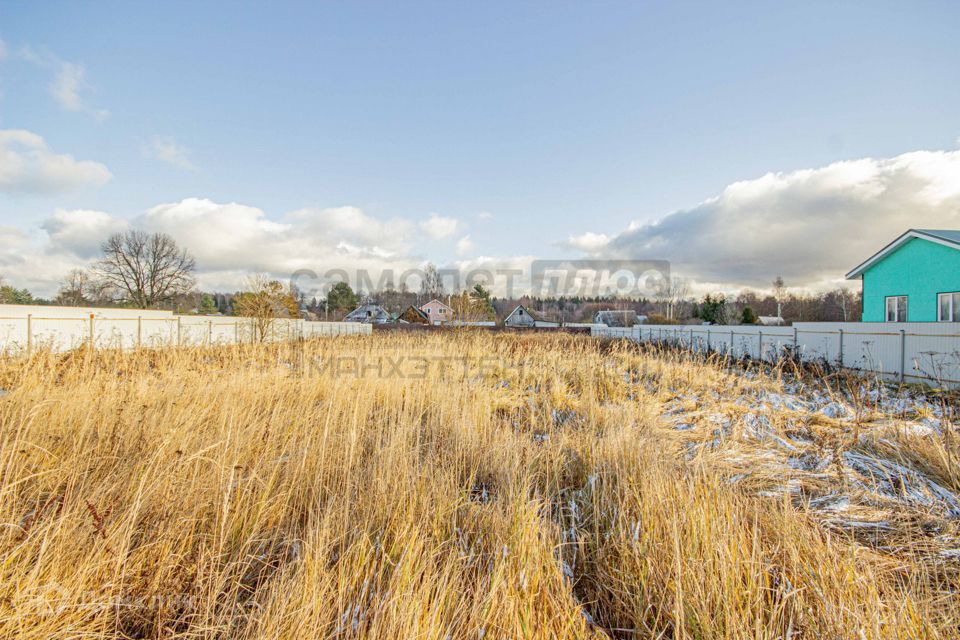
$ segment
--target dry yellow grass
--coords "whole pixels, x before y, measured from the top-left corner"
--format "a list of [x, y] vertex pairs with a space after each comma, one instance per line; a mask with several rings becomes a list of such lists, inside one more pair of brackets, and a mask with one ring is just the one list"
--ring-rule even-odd
[[[806, 506], [812, 492], [829, 490], [831, 469], [802, 481], [805, 493], [757, 495], [785, 480], [760, 464], [773, 454], [739, 431], [747, 409], [736, 399], [781, 391], [783, 382], [765, 375], [742, 376], [705, 362], [582, 337], [465, 333], [441, 335], [378, 335], [298, 344], [112, 353], [36, 354], [29, 362], [10, 360], [0, 365], [0, 539], [0, 637], [7, 638], [755, 638], [955, 638], [960, 624], [955, 560], [938, 560], [936, 542], [956, 533], [952, 520], [932, 508], [905, 508], [887, 537], [864, 539], [836, 528]], [[855, 441], [852, 426], [809, 415], [802, 423], [812, 445], [839, 455], [855, 446], [893, 446], [880, 434], [890, 421], [859, 425], [875, 443]], [[958, 489], [948, 446], [928, 438], [910, 449], [914, 462], [952, 492]], [[769, 412], [770, 431], [787, 435], [798, 427], [788, 411]], [[715, 437], [708, 426], [718, 415], [729, 416], [731, 428]], [[677, 406], [692, 428], [675, 430], [670, 411]], [[745, 468], [753, 473], [741, 483], [730, 478]]]

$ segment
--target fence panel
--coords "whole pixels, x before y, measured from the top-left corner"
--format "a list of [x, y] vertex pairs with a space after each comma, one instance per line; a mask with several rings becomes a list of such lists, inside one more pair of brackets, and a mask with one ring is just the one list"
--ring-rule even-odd
[[960, 323], [796, 323], [791, 327], [749, 326], [660, 325], [641, 325], [631, 328], [594, 327], [590, 334], [595, 336], [626, 339], [639, 342], [660, 341], [698, 351], [709, 351], [771, 362], [792, 352], [803, 361], [824, 363], [876, 374], [888, 379], [924, 382], [947, 386], [960, 386]]
[[[0, 305], [0, 349], [8, 353], [19, 353], [42, 348], [63, 351], [83, 347], [130, 349], [140, 347], [154, 348], [178, 345], [188, 346], [251, 343], [260, 339], [257, 323], [251, 318], [214, 316], [179, 316], [166, 311], [15, 305]], [[289, 341], [303, 338], [348, 335], [370, 335], [373, 328], [368, 324], [335, 322], [311, 322], [300, 319], [276, 319], [268, 323], [265, 341]]]
[[[54, 350], [61, 351], [79, 347], [90, 342], [90, 328], [89, 318], [62, 318], [39, 315], [35, 316], [31, 315], [28, 323], [24, 324], [18, 319], [3, 319], [5, 329], [3, 337], [5, 349], [20, 350], [30, 348], [49, 348]], [[13, 336], [7, 333], [7, 326]]]

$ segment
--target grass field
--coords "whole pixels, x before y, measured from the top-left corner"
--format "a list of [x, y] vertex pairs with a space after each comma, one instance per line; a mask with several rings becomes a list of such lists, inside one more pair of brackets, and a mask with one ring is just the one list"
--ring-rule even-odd
[[461, 334], [379, 335], [291, 344], [158, 351], [44, 354], [0, 366], [0, 638], [72, 638], [957, 638], [960, 622], [959, 477], [953, 440], [940, 404], [838, 378], [831, 386], [630, 345], [566, 335]]

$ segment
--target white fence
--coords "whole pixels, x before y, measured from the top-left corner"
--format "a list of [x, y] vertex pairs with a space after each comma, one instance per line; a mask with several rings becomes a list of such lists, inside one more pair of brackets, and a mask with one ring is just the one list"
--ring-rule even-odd
[[[8, 353], [27, 352], [43, 348], [64, 351], [87, 345], [97, 348], [125, 348], [252, 343], [258, 340], [259, 334], [254, 319], [226, 316], [180, 316], [167, 311], [30, 306], [20, 305], [0, 305], [0, 350]], [[265, 340], [272, 342], [324, 336], [371, 334], [371, 325], [357, 323], [304, 321], [300, 319], [275, 319], [270, 323]]]
[[641, 325], [630, 328], [593, 328], [590, 335], [623, 338], [639, 342], [661, 341], [698, 351], [709, 351], [771, 362], [791, 353], [806, 362], [820, 361], [833, 365], [877, 374], [886, 378], [909, 382], [919, 381], [941, 385], [960, 386], [960, 323], [824, 323], [797, 323], [789, 327], [760, 326], [672, 325]]

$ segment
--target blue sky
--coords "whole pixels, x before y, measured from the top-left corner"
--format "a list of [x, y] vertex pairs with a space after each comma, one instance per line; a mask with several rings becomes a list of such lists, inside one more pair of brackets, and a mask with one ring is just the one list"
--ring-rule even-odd
[[[872, 159], [896, 175], [897, 159], [917, 150], [939, 154], [938, 180], [955, 185], [955, 155], [960, 128], [960, 46], [957, 42], [960, 9], [956, 3], [372, 3], [0, 2], [0, 36], [7, 52], [0, 64], [0, 130], [31, 132], [51, 154], [101, 164], [110, 174], [26, 188], [11, 178], [0, 195], [0, 224], [11, 230], [0, 272], [42, 288], [54, 272], [29, 270], [30, 252], [57, 256], [56, 266], [91, 257], [80, 247], [52, 238], [51, 217], [59, 210], [59, 224], [90, 223], [90, 211], [134, 224], [151, 222], [145, 211], [195, 198], [256, 209], [255, 223], [291, 224], [289, 212], [352, 206], [361, 220], [382, 221], [386, 240], [364, 237], [368, 250], [405, 236], [383, 254], [436, 261], [576, 255], [610, 249], [675, 260], [674, 245], [645, 231], [640, 245], [629, 244], [645, 224], [704, 205], [740, 181], [834, 166], [839, 162]], [[718, 286], [760, 285], [761, 277], [690, 267], [695, 277]], [[210, 286], [227, 286], [248, 265], [210, 259]], [[342, 242], [361, 247], [340, 222], [317, 238], [318, 252]], [[954, 224], [952, 199], [925, 213], [936, 226]], [[432, 215], [455, 221], [455, 232], [431, 234], [420, 223]], [[798, 287], [830, 278], [800, 267], [792, 279]], [[911, 224], [905, 213], [891, 212], [883, 233]], [[290, 260], [248, 266], [282, 272]], [[839, 264], [856, 264], [862, 256], [855, 252]]]

